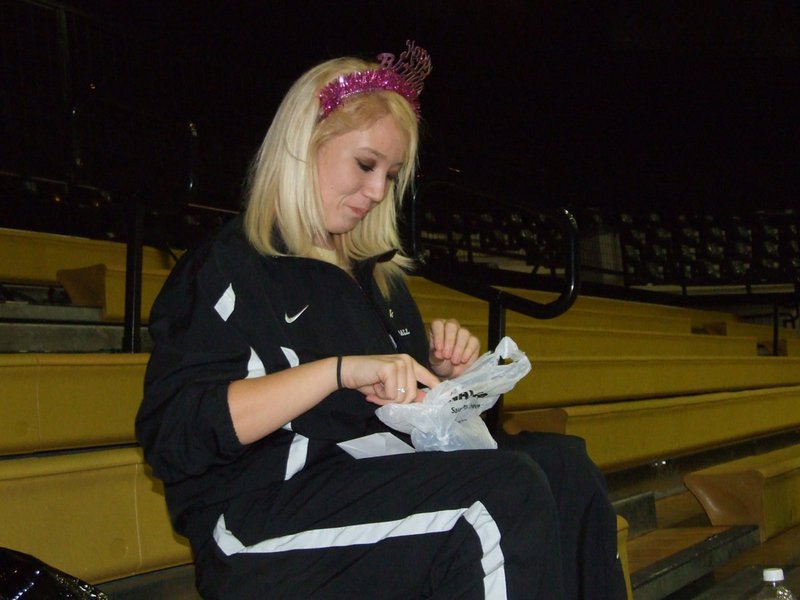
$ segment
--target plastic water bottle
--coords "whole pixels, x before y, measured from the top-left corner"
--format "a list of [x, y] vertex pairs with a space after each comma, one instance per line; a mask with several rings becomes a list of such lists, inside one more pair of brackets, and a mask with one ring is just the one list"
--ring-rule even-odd
[[784, 579], [783, 569], [779, 568], [769, 568], [763, 570], [763, 577], [764, 585], [756, 597], [756, 600], [797, 600], [793, 593], [783, 585]]

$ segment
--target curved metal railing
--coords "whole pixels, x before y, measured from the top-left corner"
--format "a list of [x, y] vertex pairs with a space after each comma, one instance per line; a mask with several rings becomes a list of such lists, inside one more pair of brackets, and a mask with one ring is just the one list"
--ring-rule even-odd
[[[562, 244], [559, 252], [563, 268], [560, 293], [554, 301], [541, 303], [500, 289], [487, 282], [477, 281], [474, 273], [459, 273], [457, 268], [445, 270], [423, 269], [423, 276], [437, 283], [488, 302], [489, 306], [488, 325], [488, 340], [490, 348], [494, 348], [505, 334], [507, 309], [538, 319], [552, 319], [566, 312], [574, 303], [579, 293], [580, 284], [579, 269], [579, 239], [577, 222], [569, 211], [563, 208], [551, 214], [560, 231]], [[412, 199], [410, 210], [410, 248], [415, 259], [423, 262], [422, 215], [424, 205], [437, 190], [462, 195], [461, 201], [468, 196], [477, 199], [477, 203], [466, 208], [478, 212], [485, 211], [489, 208], [528, 213], [536, 212], [477, 194], [471, 190], [445, 181], [432, 181], [421, 186]], [[498, 431], [502, 402], [502, 396], [492, 409], [485, 414], [487, 425], [491, 431]], [[463, 212], [468, 203], [459, 201], [458, 210]], [[450, 244], [450, 252], [458, 251], [457, 247]]]

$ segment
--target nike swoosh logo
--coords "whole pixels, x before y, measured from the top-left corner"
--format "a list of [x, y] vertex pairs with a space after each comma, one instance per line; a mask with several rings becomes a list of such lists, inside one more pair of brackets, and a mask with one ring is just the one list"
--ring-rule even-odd
[[285, 321], [288, 325], [292, 323], [298, 318], [302, 315], [309, 306], [310, 305], [307, 305], [301, 309], [298, 313], [291, 317], [287, 314], [285, 312]]

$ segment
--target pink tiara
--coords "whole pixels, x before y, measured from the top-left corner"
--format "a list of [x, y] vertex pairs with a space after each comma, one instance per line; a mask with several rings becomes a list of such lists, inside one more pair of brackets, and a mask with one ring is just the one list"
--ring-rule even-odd
[[345, 99], [355, 94], [383, 90], [396, 92], [405, 98], [413, 108], [419, 119], [420, 113], [419, 96], [422, 92], [424, 80], [432, 70], [431, 60], [428, 52], [411, 41], [407, 41], [405, 50], [396, 62], [394, 54], [382, 53], [377, 57], [380, 62], [380, 68], [374, 70], [358, 71], [340, 76], [321, 89], [319, 96], [321, 105], [320, 120], [326, 118], [330, 113], [341, 105]]

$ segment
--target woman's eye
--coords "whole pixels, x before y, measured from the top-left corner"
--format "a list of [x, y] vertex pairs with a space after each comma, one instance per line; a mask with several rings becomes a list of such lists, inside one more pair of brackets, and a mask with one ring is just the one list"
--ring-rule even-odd
[[398, 173], [395, 173], [389, 172], [386, 177], [388, 181], [395, 182], [398, 180]]
[[365, 163], [361, 161], [357, 160], [358, 167], [364, 172], [371, 172], [374, 170], [374, 166], [370, 164]]

